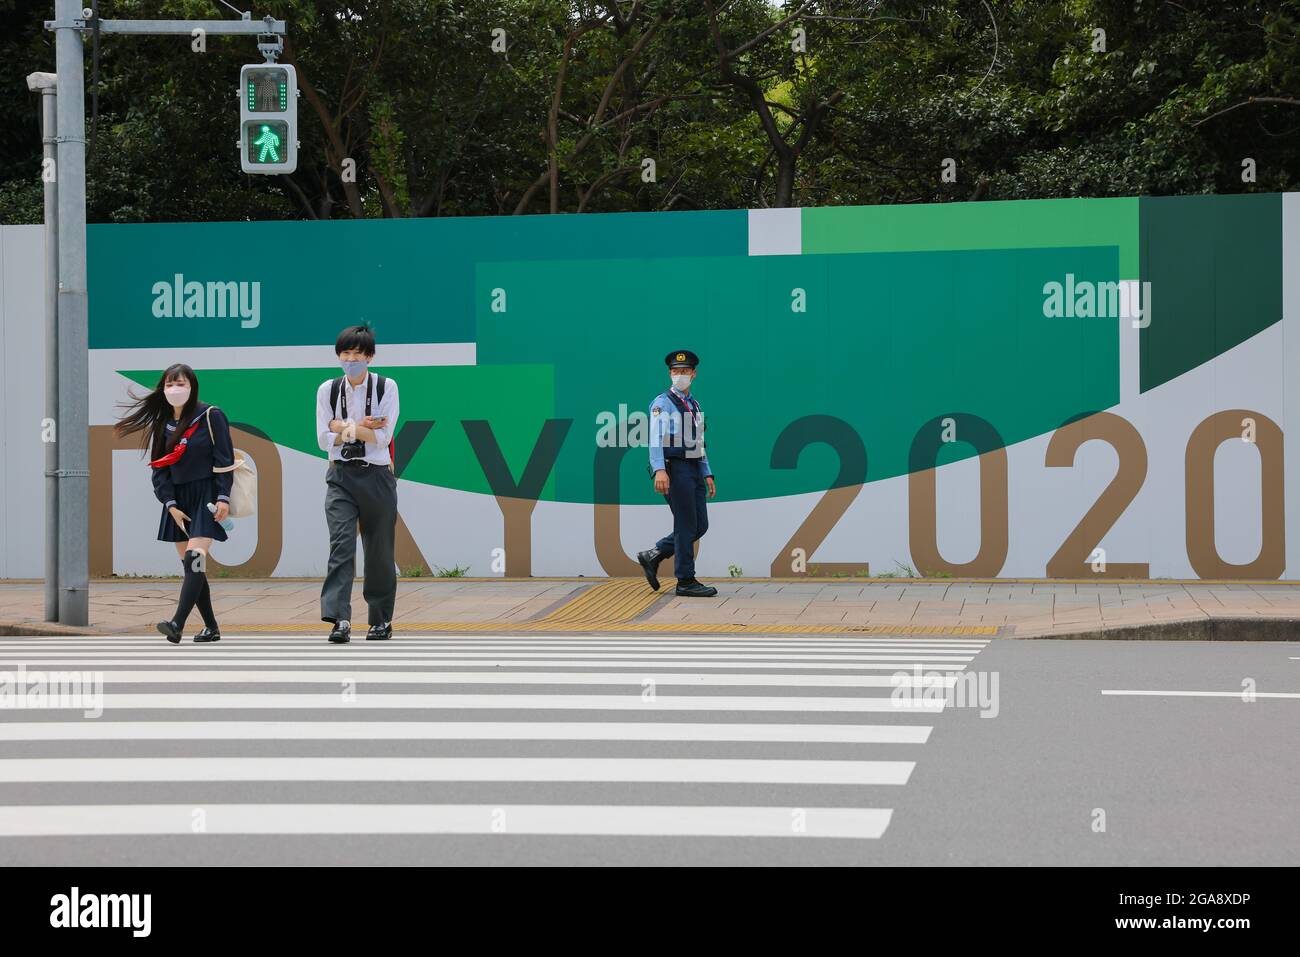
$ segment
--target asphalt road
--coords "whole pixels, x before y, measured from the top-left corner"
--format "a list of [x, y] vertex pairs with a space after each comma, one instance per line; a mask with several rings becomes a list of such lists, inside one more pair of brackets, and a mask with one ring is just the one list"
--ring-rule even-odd
[[[320, 638], [238, 636], [213, 646], [169, 645], [159, 637], [0, 639], [0, 864], [924, 864], [1292, 864], [1300, 854], [1300, 749], [1300, 643], [1083, 642], [861, 637], [473, 637], [429, 636], [333, 647]], [[59, 700], [37, 693], [55, 672], [85, 672], [81, 688], [64, 682]]]

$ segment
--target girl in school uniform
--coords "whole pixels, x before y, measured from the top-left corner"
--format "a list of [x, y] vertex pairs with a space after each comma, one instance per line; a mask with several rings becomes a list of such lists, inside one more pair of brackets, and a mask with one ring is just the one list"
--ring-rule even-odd
[[191, 366], [177, 363], [166, 369], [153, 391], [129, 404], [116, 429], [119, 435], [142, 433], [142, 447], [149, 452], [154, 493], [163, 506], [157, 540], [174, 543], [184, 569], [177, 609], [171, 619], [157, 623], [158, 630], [172, 643], [180, 642], [187, 617], [196, 605], [205, 625], [194, 638], [195, 642], [220, 641], [219, 627], [212, 608], [209, 586], [205, 570], [207, 555], [214, 541], [226, 541], [228, 536], [220, 523], [228, 515], [234, 455], [228, 420], [219, 408], [199, 402], [199, 382]]

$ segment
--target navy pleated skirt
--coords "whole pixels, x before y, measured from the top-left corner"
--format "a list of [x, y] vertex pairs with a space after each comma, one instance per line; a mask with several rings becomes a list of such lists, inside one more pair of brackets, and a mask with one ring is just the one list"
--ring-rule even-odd
[[169, 542], [183, 542], [196, 537], [205, 537], [223, 542], [228, 540], [227, 533], [206, 508], [209, 503], [216, 504], [218, 492], [215, 481], [212, 477], [175, 485], [176, 507], [190, 517], [186, 524], [187, 532], [183, 532], [165, 506], [162, 511], [157, 540]]

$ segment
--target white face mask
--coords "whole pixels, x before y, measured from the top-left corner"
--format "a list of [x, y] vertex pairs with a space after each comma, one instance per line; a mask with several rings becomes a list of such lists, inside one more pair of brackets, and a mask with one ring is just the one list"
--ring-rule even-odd
[[191, 394], [191, 389], [187, 386], [168, 386], [164, 388], [164, 394], [169, 404], [176, 408], [183, 408], [188, 401]]
[[687, 374], [681, 374], [671, 376], [673, 386], [679, 391], [685, 391], [691, 385], [692, 377]]

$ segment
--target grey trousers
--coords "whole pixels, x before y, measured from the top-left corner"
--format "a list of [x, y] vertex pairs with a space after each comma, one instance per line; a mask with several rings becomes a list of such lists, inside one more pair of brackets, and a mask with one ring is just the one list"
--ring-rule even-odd
[[356, 540], [359, 523], [365, 562], [363, 595], [368, 606], [368, 624], [382, 626], [393, 619], [397, 579], [394, 561], [394, 543], [397, 512], [397, 481], [393, 473], [385, 466], [331, 463], [327, 471], [325, 509], [330, 545], [327, 571], [321, 592], [321, 619], [331, 623], [351, 619], [351, 594], [355, 576]]

